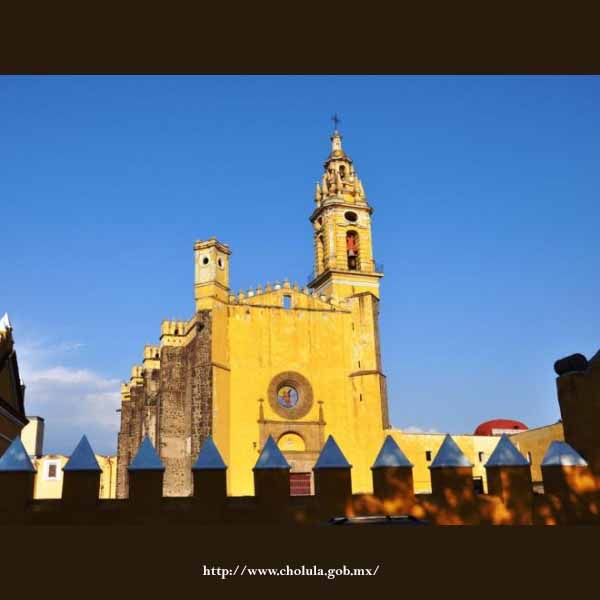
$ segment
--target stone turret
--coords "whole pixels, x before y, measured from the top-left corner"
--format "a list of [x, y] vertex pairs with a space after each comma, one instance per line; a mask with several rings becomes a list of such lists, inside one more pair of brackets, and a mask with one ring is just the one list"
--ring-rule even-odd
[[446, 500], [453, 498], [461, 498], [465, 501], [472, 500], [473, 494], [472, 464], [464, 454], [450, 435], [446, 435], [442, 444], [432, 463], [429, 467], [431, 475], [432, 493], [437, 496]]
[[344, 455], [334, 438], [330, 435], [323, 447], [313, 469], [315, 477], [315, 492], [318, 497], [320, 514], [325, 518], [332, 518], [346, 516], [352, 496], [351, 472], [352, 466]]
[[194, 246], [195, 274], [195, 293], [196, 311], [212, 308], [213, 302], [217, 300], [227, 304], [229, 292], [229, 259], [231, 251], [228, 245], [220, 242], [213, 237], [206, 241], [197, 241]]
[[515, 524], [530, 524], [532, 520], [533, 492], [530, 464], [514, 445], [507, 435], [503, 434], [485, 466], [489, 493], [500, 498], [508, 511], [507, 522]]
[[394, 512], [401, 514], [408, 512], [414, 503], [413, 465], [407, 458], [393, 438], [388, 434], [372, 467], [373, 485], [374, 494], [382, 501], [391, 501]]

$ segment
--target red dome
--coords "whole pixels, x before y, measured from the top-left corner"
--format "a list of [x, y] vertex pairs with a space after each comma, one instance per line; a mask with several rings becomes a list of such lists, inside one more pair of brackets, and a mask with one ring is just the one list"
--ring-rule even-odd
[[524, 423], [515, 420], [505, 419], [495, 419], [493, 420], [487, 421], [479, 425], [475, 430], [474, 435], [480, 435], [484, 436], [489, 435], [493, 435], [503, 433], [507, 430], [521, 431], [529, 429]]

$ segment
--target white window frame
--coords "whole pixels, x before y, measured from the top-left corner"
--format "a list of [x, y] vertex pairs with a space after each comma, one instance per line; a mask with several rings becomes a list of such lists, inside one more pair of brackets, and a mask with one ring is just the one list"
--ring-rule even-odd
[[[59, 481], [61, 478], [61, 460], [47, 460], [44, 464], [44, 472], [43, 479], [46, 481]], [[50, 477], [49, 472], [51, 465], [56, 465], [56, 477]]]

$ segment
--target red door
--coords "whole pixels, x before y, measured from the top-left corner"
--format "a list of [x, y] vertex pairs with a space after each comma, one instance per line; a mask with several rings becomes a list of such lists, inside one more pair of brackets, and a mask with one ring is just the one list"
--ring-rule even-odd
[[311, 473], [290, 473], [290, 495], [292, 496], [311, 495]]

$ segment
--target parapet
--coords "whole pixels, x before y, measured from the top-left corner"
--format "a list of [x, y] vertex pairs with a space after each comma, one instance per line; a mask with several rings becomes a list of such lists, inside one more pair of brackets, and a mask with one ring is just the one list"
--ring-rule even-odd
[[130, 384], [128, 383], [124, 383], [124, 381], [121, 385], [120, 394], [121, 392], [121, 399], [122, 401], [126, 401], [130, 400]]
[[[290, 296], [299, 295], [301, 299], [298, 305], [291, 308], [317, 308], [322, 309], [329, 308], [330, 310], [343, 309], [347, 308], [347, 300], [318, 293], [307, 287], [302, 287], [297, 283], [284, 279], [282, 283], [278, 279], [273, 285], [269, 281], [264, 285], [260, 284], [245, 290], [241, 290], [236, 294], [229, 294], [228, 299], [230, 304], [277, 306], [283, 307], [283, 296]], [[322, 306], [324, 303], [329, 307]]]
[[144, 350], [144, 361], [149, 360], [160, 360], [160, 346], [156, 345], [145, 345]]
[[161, 329], [160, 338], [161, 346], [183, 346], [187, 341], [187, 336], [192, 330], [194, 319], [189, 320], [191, 321], [179, 320], [163, 320], [161, 324]]
[[145, 367], [151, 369], [155, 369], [160, 368], [160, 346], [156, 345], [145, 345], [144, 348], [143, 363]]
[[216, 247], [220, 251], [228, 255], [231, 255], [231, 250], [228, 244], [220, 242], [214, 235], [207, 240], [197, 240], [194, 245], [194, 250], [196, 251], [205, 249], [211, 247]]
[[131, 370], [131, 374], [130, 385], [139, 385], [143, 384], [143, 365], [134, 365]]
[[[86, 442], [86, 465], [75, 465], [75, 471], [65, 468], [65, 481], [70, 480], [77, 492], [84, 491], [88, 500], [85, 504], [69, 502], [66, 485], [60, 500], [34, 500], [34, 470], [17, 437], [0, 462], [0, 524], [18, 523], [47, 524], [72, 523], [75, 513], [79, 524], [98, 524], [198, 522], [215, 523], [259, 523], [276, 521], [302, 523], [324, 523], [333, 518], [368, 517], [383, 519], [389, 516], [411, 517], [423, 523], [467, 525], [490, 524], [511, 524], [600, 523], [600, 517], [596, 509], [600, 496], [600, 483], [589, 474], [585, 466], [550, 465], [543, 471], [545, 493], [532, 495], [529, 465], [519, 460], [519, 472], [514, 470], [514, 457], [497, 468], [503, 469], [500, 486], [489, 494], [464, 493], [473, 485], [470, 477], [464, 476], [462, 461], [457, 461], [450, 441], [446, 450], [441, 449], [442, 458], [450, 452], [451, 464], [444, 460], [444, 478], [437, 481], [442, 486], [436, 494], [414, 494], [412, 466], [405, 458], [400, 448], [386, 440], [377, 456], [386, 458], [379, 467], [372, 470], [374, 487], [380, 494], [351, 494], [352, 468], [331, 436], [322, 448], [315, 469], [315, 492], [299, 501], [290, 497], [289, 466], [272, 438], [265, 444], [254, 470], [255, 496], [231, 497], [227, 493], [225, 472], [227, 468], [212, 440], [206, 442], [192, 470], [194, 477], [193, 497], [178, 499], [176, 504], [163, 497], [162, 481], [164, 466], [150, 440], [146, 438], [127, 470], [130, 493], [129, 499], [99, 499], [98, 482], [99, 468], [93, 451]], [[93, 490], [84, 471], [95, 472]], [[71, 465], [77, 456], [77, 449], [70, 458]], [[13, 456], [23, 457], [17, 465]]]

